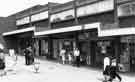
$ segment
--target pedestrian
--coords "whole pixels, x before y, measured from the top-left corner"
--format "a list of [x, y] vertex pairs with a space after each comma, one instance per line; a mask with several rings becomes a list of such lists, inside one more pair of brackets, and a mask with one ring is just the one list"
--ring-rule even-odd
[[60, 52], [60, 56], [62, 61], [62, 64], [65, 64], [65, 59], [66, 61], [65, 56], [66, 51], [63, 47]]
[[0, 51], [0, 76], [2, 76], [6, 74], [6, 72], [4, 70], [6, 66], [5, 65], [5, 55], [3, 50], [1, 48]]
[[78, 68], [79, 66], [80, 68], [80, 52], [78, 48], [75, 48], [74, 51], [75, 60], [77, 60], [75, 62]]
[[13, 65], [14, 67], [17, 63], [17, 56], [14, 49], [9, 49], [9, 54], [13, 61]]
[[110, 64], [110, 60], [109, 56], [106, 55], [104, 58], [104, 71], [107, 65], [108, 67]]
[[30, 65], [34, 63], [34, 54], [31, 46], [28, 47], [29, 54], [28, 55], [29, 59], [29, 63]]
[[110, 79], [107, 81], [113, 82], [111, 81], [117, 77], [119, 80], [121, 82], [122, 78], [121, 77], [118, 73], [118, 67], [116, 65], [116, 59], [114, 59], [113, 61], [112, 59], [110, 70]]
[[104, 81], [102, 82], [107, 82], [110, 78], [110, 65], [107, 65], [104, 71], [103, 70]]
[[28, 47], [24, 50], [25, 60], [25, 64], [28, 65], [29, 65], [29, 58], [30, 60], [29, 53], [30, 55], [29, 47]]
[[106, 55], [104, 59], [104, 68], [103, 69], [104, 81], [107, 81], [109, 77], [110, 71], [110, 59], [108, 55]]
[[68, 54], [68, 60], [69, 64], [72, 64], [72, 55], [70, 51]]

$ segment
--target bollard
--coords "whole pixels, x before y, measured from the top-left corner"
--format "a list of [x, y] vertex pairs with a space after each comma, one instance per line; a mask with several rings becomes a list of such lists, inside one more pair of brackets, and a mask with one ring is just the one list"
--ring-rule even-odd
[[39, 62], [35, 62], [34, 65], [34, 71], [35, 73], [39, 73], [39, 69], [40, 65], [39, 67], [40, 63]]

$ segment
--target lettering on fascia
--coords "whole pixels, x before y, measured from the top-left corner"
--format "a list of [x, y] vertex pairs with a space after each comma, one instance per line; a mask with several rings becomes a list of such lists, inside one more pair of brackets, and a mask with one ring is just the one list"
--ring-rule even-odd
[[29, 17], [26, 17], [19, 19], [16, 21], [16, 25], [21, 25], [26, 24], [30, 22]]
[[31, 16], [31, 20], [32, 22], [41, 20], [49, 18], [48, 17], [48, 11], [43, 11], [45, 12], [41, 12], [37, 14], [35, 14]]
[[102, 1], [95, 3], [84, 6], [83, 6], [77, 8], [77, 12], [78, 18], [80, 16], [91, 15], [104, 12], [113, 10], [114, 8], [114, 0], [106, 0]]
[[74, 18], [74, 10], [72, 9], [70, 10], [63, 11], [55, 14], [52, 14], [51, 17], [51, 22], [57, 22], [62, 20], [66, 20]]

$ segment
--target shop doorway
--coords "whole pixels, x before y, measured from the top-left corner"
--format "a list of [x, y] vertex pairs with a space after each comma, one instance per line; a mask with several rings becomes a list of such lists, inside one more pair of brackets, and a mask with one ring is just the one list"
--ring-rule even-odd
[[58, 40], [53, 40], [53, 58], [58, 59], [60, 54], [60, 51], [62, 48], [66, 50], [66, 59], [68, 59], [68, 58], [67, 54], [70, 53], [74, 52], [73, 51], [73, 47], [75, 43], [74, 44], [74, 40], [70, 39], [56, 39]]
[[90, 41], [90, 47], [91, 61], [92, 66], [96, 66], [97, 67], [102, 68], [103, 66], [104, 57], [107, 55], [111, 57], [114, 57], [115, 58], [114, 43], [113, 41], [107, 40], [92, 40], [94, 41]]
[[135, 43], [130, 43], [129, 46], [129, 50], [130, 62], [130, 68], [132, 72], [135, 72]]
[[80, 51], [81, 63], [84, 65], [91, 65], [91, 58], [90, 51], [89, 42], [87, 41], [80, 41], [79, 43]]
[[125, 39], [121, 41], [121, 49], [120, 60], [120, 64], [121, 68], [120, 71], [125, 72], [130, 72], [128, 71], [132, 72], [135, 72], [135, 44], [134, 39], [130, 38], [131, 39], [127, 38], [129, 39], [125, 38], [127, 39], [123, 38]]

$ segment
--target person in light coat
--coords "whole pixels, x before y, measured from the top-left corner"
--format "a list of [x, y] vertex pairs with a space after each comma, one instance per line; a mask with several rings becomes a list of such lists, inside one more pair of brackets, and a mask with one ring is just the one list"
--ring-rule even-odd
[[104, 80], [107, 81], [110, 77], [109, 73], [110, 71], [110, 59], [107, 55], [104, 59], [104, 66], [103, 70]]
[[79, 66], [80, 68], [80, 52], [78, 48], [75, 48], [74, 51], [75, 60], [77, 60], [75, 62], [78, 68]]
[[65, 49], [61, 49], [60, 54], [62, 60], [62, 64], [65, 64], [66, 59], [65, 56], [66, 50]]
[[72, 56], [71, 52], [69, 53], [68, 54], [68, 60], [69, 64], [72, 64]]
[[107, 55], [104, 59], [104, 71], [107, 65], [108, 67], [110, 64], [110, 59]]

